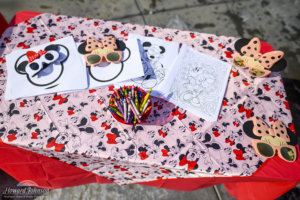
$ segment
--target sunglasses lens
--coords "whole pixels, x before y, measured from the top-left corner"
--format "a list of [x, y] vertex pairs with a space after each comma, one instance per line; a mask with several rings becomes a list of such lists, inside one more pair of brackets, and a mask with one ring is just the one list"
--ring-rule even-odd
[[293, 161], [295, 159], [295, 155], [292, 149], [288, 147], [282, 147], [280, 150], [280, 152], [284, 159], [286, 159], [288, 161]]
[[93, 64], [98, 63], [101, 59], [102, 58], [98, 55], [89, 55], [87, 58], [88, 62], [91, 64]]
[[234, 59], [234, 64], [239, 67], [244, 68], [245, 66], [244, 60], [240, 59], [242, 58], [236, 57]]
[[268, 157], [272, 157], [274, 155], [274, 151], [272, 147], [269, 145], [265, 143], [258, 143], [257, 146], [259, 153], [263, 156]]
[[107, 58], [108, 60], [114, 62], [112, 61], [117, 61], [121, 58], [120, 57], [118, 53], [109, 53], [107, 56]]
[[265, 75], [265, 72], [261, 70], [252, 68], [252, 69], [249, 70], [249, 73], [254, 76], [256, 77], [260, 77]]

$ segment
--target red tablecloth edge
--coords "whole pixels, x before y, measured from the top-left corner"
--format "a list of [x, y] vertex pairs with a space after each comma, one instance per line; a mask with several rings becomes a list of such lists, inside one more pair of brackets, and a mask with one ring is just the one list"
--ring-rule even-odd
[[37, 16], [41, 14], [42, 14], [44, 13], [29, 11], [21, 11], [17, 13], [16, 13], [12, 20], [10, 21], [9, 26], [13, 26], [18, 24], [29, 19]]
[[[108, 183], [113, 183], [113, 181], [108, 179], [52, 158], [48, 157], [4, 143], [0, 141], [0, 160], [4, 162], [0, 162], [0, 168], [20, 182], [27, 180], [33, 181], [41, 188], [54, 189], [74, 186], [98, 182], [99, 184]], [[239, 199], [267, 199], [267, 197], [271, 199], [276, 198], [297, 185], [300, 181], [284, 181], [275, 179], [271, 181], [267, 178], [251, 176], [249, 177], [232, 177], [190, 178], [182, 178], [152, 181], [136, 183], [142, 185], [174, 190], [187, 191], [191, 191], [224, 183], [225, 186], [229, 194]], [[249, 198], [249, 195], [253, 195], [253, 198]], [[272, 191], [276, 187], [276, 192]], [[8, 154], [4, 152], [10, 152]]]
[[6, 20], [0, 12], [0, 38], [2, 34], [8, 26], [8, 24]]

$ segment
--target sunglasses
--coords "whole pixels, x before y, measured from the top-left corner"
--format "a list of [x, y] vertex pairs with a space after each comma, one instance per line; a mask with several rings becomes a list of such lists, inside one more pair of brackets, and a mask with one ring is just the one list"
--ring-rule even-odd
[[294, 162], [296, 159], [296, 149], [294, 146], [286, 145], [277, 146], [271, 145], [266, 141], [254, 139], [252, 139], [252, 144], [254, 148], [259, 155], [264, 157], [269, 158], [273, 157], [276, 153], [277, 151], [278, 156], [282, 159], [289, 162]]
[[87, 64], [90, 65], [96, 65], [102, 63], [100, 62], [105, 62], [118, 63], [121, 61], [122, 57], [122, 51], [116, 51], [111, 49], [105, 48], [98, 48], [100, 49], [93, 50], [90, 54], [86, 54], [84, 57]]
[[266, 70], [257, 60], [252, 57], [245, 56], [241, 56], [237, 55], [236, 57], [235, 55], [233, 62], [236, 67], [241, 68], [249, 68], [249, 70], [248, 71], [251, 76], [256, 77], [263, 77], [268, 75], [272, 72], [270, 70]]

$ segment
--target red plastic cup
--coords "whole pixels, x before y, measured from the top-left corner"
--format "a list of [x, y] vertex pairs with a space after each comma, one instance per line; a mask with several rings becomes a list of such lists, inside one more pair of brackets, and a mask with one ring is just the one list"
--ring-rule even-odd
[[[146, 121], [150, 114], [152, 110], [152, 108], [151, 96], [149, 96], [150, 101], [146, 109], [150, 107], [151, 107], [147, 112], [144, 112], [140, 119], [140, 122], [137, 121], [137, 119], [135, 124], [145, 123], [144, 122]], [[123, 118], [119, 117], [121, 116], [116, 115], [110, 111], [112, 115], [118, 122], [129, 125], [134, 125], [134, 123], [126, 123]], [[143, 98], [145, 97], [147, 93], [143, 89], [139, 88], [138, 87], [138, 91], [142, 92], [142, 96]], [[114, 92], [110, 99], [110, 101], [112, 100], [113, 96], [116, 96], [116, 92]], [[119, 93], [120, 90], [121, 89], [117, 89]], [[127, 88], [128, 88], [128, 86], [124, 86]], [[132, 87], [131, 85], [130, 88]]]

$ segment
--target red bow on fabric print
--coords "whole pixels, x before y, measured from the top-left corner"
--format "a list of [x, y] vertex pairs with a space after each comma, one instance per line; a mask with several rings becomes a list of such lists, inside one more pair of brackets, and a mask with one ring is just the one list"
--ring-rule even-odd
[[157, 107], [158, 110], [162, 109], [162, 105], [159, 105], [156, 101], [154, 104], [154, 107]]
[[117, 136], [116, 134], [112, 134], [108, 133], [110, 134], [106, 134], [107, 138], [108, 138], [107, 143], [110, 144], [117, 144], [117, 142], [115, 140]]
[[283, 101], [283, 103], [286, 107], [287, 110], [290, 110], [290, 107], [288, 102], [287, 101]]
[[20, 107], [25, 107], [26, 103], [24, 102], [20, 102], [19, 108]]
[[172, 113], [173, 116], [177, 116], [178, 114], [178, 119], [181, 120], [187, 115], [184, 113], [180, 113], [178, 109], [175, 109]]
[[273, 117], [269, 117], [269, 121], [271, 122], [275, 122], [279, 120], [274, 119]]
[[239, 127], [239, 123], [238, 123], [234, 121], [233, 124], [234, 126]]
[[188, 171], [190, 171], [194, 169], [197, 164], [197, 162], [195, 161], [188, 161], [186, 157], [187, 156], [183, 156], [182, 160], [179, 162], [179, 166], [183, 166], [187, 164], [188, 164]]
[[59, 100], [58, 104], [60, 105], [67, 102], [69, 100], [66, 98], [64, 98], [60, 95], [56, 95], [58, 96], [54, 96], [52, 100]]
[[30, 46], [25, 44], [25, 42], [22, 42], [18, 44], [17, 47], [19, 47], [17, 48], [22, 47], [22, 49], [26, 49], [30, 47]]
[[27, 27], [27, 32], [25, 33], [35, 33], [33, 31], [36, 29], [33, 27]]
[[72, 115], [75, 114], [73, 109], [71, 109], [67, 111], [68, 115]]
[[229, 143], [230, 145], [231, 146], [235, 144], [236, 143], [228, 138], [226, 138], [225, 143]]
[[28, 63], [30, 63], [34, 61], [34, 60], [39, 58], [41, 56], [47, 53], [47, 51], [41, 50], [40, 49], [37, 53], [33, 51], [30, 51], [26, 52], [26, 55], [28, 59]]
[[237, 71], [235, 71], [231, 70], [230, 73], [234, 76], [232, 77], [236, 77], [239, 76], [239, 72]]
[[285, 97], [284, 96], [284, 95], [278, 92], [275, 93], [277, 97], [278, 96], [281, 98]]
[[192, 132], [197, 130], [198, 129], [194, 126], [196, 125], [193, 125], [189, 126], [189, 127]]
[[270, 90], [269, 86], [264, 86], [264, 88], [266, 91], [270, 91]]
[[220, 135], [221, 134], [217, 131], [213, 131], [213, 135], [214, 133], [215, 137], [219, 137]]
[[10, 43], [12, 41], [10, 39], [6, 37], [5, 39], [4, 37], [4, 41], [7, 43]]
[[38, 139], [38, 137], [36, 137], [40, 134], [37, 132], [32, 132], [32, 136], [31, 139]]
[[55, 139], [53, 139], [46, 145], [46, 149], [47, 148], [55, 147], [55, 151], [58, 152], [62, 152], [64, 147], [66, 146], [63, 144], [57, 144], [55, 141]]
[[162, 131], [163, 130], [159, 130], [159, 135], [163, 137], [164, 139], [166, 137], [167, 133]]
[[[92, 115], [92, 116], [90, 116], [90, 118], [92, 121], [95, 121], [98, 120], [97, 115]], [[103, 125], [103, 124], [102, 124]], [[103, 126], [102, 126], [103, 127]]]
[[3, 63], [7, 62], [6, 61], [5, 59], [1, 58], [0, 57], [0, 62]]
[[234, 148], [233, 153], [236, 154], [236, 159], [239, 160], [246, 160], [243, 156], [243, 150], [239, 150], [235, 149]]
[[253, 111], [250, 109], [246, 109], [245, 110], [244, 105], [240, 105], [242, 106], [239, 108], [239, 113], [247, 112], [246, 113], [246, 117], [249, 118], [250, 118]]
[[148, 158], [150, 156], [148, 156], [146, 151], [143, 151], [138, 154], [140, 156], [141, 160], [144, 160]]
[[37, 119], [35, 120], [40, 121], [42, 118], [43, 117], [38, 115], [40, 114], [37, 113], [35, 114], [34, 115], [34, 119]]
[[165, 157], [169, 157], [168, 152], [170, 152], [166, 149], [162, 149], [161, 152], [162, 152], [162, 156]]
[[17, 134], [15, 133], [7, 135], [8, 141], [11, 142], [17, 139], [15, 135]]
[[102, 123], [101, 127], [105, 127], [105, 130], [108, 130], [111, 126], [109, 124], [108, 126], [106, 122], [105, 122], [103, 123]]

